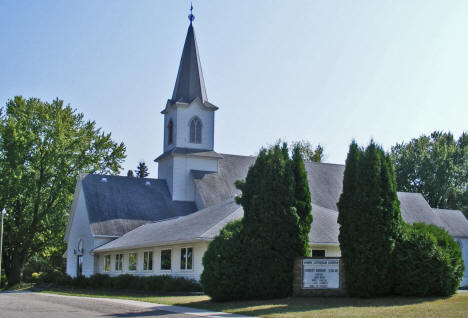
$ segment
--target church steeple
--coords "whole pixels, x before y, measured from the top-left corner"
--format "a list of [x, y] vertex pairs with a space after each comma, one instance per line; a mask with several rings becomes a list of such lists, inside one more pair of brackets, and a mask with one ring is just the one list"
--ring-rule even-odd
[[[164, 116], [164, 134], [163, 153], [154, 160], [158, 163], [158, 178], [166, 180], [170, 192], [173, 200], [184, 201], [196, 201], [195, 179], [201, 174], [208, 173], [216, 173], [218, 169], [218, 160], [223, 157], [214, 151], [214, 139], [215, 111], [219, 108], [210, 103], [207, 99], [199, 55], [193, 25], [194, 16], [191, 11], [189, 17], [190, 23], [187, 33], [172, 98], [167, 101], [166, 106], [162, 112]], [[198, 202], [196, 207], [201, 208], [204, 203]]]
[[[180, 63], [177, 77], [172, 97], [172, 102], [180, 102], [191, 103], [195, 98], [199, 97], [203, 103], [207, 101], [206, 91], [202, 71], [194, 29], [192, 23], [194, 16], [191, 12], [189, 16], [190, 24], [187, 33]], [[193, 7], [191, 7], [192, 12]]]

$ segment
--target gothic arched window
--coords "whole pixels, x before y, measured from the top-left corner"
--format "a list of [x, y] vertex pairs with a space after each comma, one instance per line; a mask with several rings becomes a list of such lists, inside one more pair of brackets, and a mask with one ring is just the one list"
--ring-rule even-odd
[[193, 117], [189, 124], [190, 128], [190, 135], [189, 137], [190, 143], [196, 143], [200, 144], [202, 141], [202, 135], [201, 137], [202, 131], [202, 124], [201, 120], [197, 117]]
[[169, 122], [168, 127], [168, 144], [172, 144], [173, 142], [173, 125], [172, 118]]

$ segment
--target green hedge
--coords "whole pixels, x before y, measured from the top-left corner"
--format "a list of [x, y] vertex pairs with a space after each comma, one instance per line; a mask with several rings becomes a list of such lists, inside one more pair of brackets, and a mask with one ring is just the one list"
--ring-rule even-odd
[[208, 250], [204, 253], [203, 262], [204, 270], [201, 276], [201, 283], [205, 292], [217, 301], [241, 299], [246, 297], [245, 290], [246, 289], [245, 282], [247, 279], [247, 274], [245, 268], [244, 258], [242, 256], [243, 250], [240, 238], [240, 234], [242, 229], [242, 220], [237, 220], [227, 224], [209, 245]]
[[444, 230], [435, 226], [418, 223], [413, 225], [406, 225], [405, 230], [401, 238], [397, 242], [394, 255], [394, 274], [393, 276], [394, 294], [402, 295], [423, 296], [448, 296], [454, 294], [458, 288], [464, 272], [464, 266], [460, 248], [453, 238]]
[[82, 289], [105, 289], [128, 290], [150, 291], [167, 292], [202, 292], [201, 286], [196, 280], [180, 277], [175, 277], [166, 275], [160, 276], [139, 276], [124, 274], [112, 277], [106, 274], [95, 274], [90, 277], [80, 276], [73, 278], [65, 274], [58, 272], [43, 274], [39, 282], [53, 283], [59, 286], [79, 288]]

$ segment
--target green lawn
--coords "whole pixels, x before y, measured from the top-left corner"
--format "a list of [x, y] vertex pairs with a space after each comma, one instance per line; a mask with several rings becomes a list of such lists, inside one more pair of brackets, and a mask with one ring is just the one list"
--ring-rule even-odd
[[446, 298], [389, 297], [370, 299], [365, 299], [341, 297], [292, 297], [283, 299], [259, 301], [224, 302], [220, 303], [210, 301], [209, 297], [202, 295], [160, 295], [110, 291], [74, 290], [55, 289], [43, 292], [69, 295], [129, 299], [164, 304], [177, 305], [256, 316], [267, 317], [442, 317], [446, 318], [453, 317], [468, 317], [468, 293], [462, 293]]

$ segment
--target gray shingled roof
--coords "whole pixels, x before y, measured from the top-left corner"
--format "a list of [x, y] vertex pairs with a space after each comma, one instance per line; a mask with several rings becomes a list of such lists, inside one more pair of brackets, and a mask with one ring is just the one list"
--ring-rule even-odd
[[[164, 208], [160, 207], [160, 200], [169, 200], [169, 194], [165, 182], [161, 180], [150, 179], [155, 188], [153, 193], [145, 192], [140, 194], [155, 202], [147, 203], [156, 208], [159, 219], [152, 220], [144, 214], [136, 220], [143, 219], [146, 224], [131, 231], [119, 238], [97, 249], [96, 252], [168, 244], [180, 242], [199, 240], [212, 240], [228, 222], [243, 217], [243, 209], [235, 203], [233, 199], [239, 192], [234, 185], [235, 180], [244, 179], [250, 166], [254, 163], [256, 157], [222, 154], [223, 159], [219, 159], [219, 173], [207, 173], [196, 170], [192, 171], [198, 191], [204, 204], [208, 208], [189, 214], [195, 206], [180, 210], [184, 212], [173, 211], [172, 215], [164, 214]], [[336, 204], [342, 191], [343, 165], [307, 162], [306, 167], [311, 194], [313, 221], [309, 238], [310, 242], [316, 244], [338, 244], [339, 225], [337, 221], [338, 214]], [[432, 210], [421, 194], [398, 192], [403, 220], [409, 223], [422, 222], [439, 226], [448, 230], [452, 235], [468, 237], [468, 223], [460, 211], [440, 210]], [[113, 178], [122, 178], [119, 184], [125, 184], [128, 189], [115, 189], [109, 197], [118, 196], [121, 192], [136, 191], [140, 187], [148, 191], [141, 179], [120, 177]], [[93, 182], [96, 194], [113, 182], [101, 184], [95, 175]], [[132, 204], [120, 202], [112, 208], [116, 211]], [[113, 222], [122, 222], [119, 217], [113, 221], [109, 218], [109, 227], [113, 226]], [[129, 216], [138, 215], [139, 212], [132, 212], [128, 211], [122, 214]], [[173, 218], [177, 214], [186, 216]], [[181, 203], [187, 208], [188, 202]], [[129, 217], [128, 222], [136, 222]], [[133, 186], [130, 182], [137, 182]], [[133, 227], [137, 223], [131, 223]], [[139, 200], [145, 199], [140, 196]], [[125, 200], [129, 200], [130, 195]]]
[[232, 198], [241, 193], [234, 187], [234, 182], [237, 180], [245, 179], [249, 167], [255, 162], [256, 158], [252, 156], [241, 156], [226, 154], [221, 154], [223, 159], [219, 161], [218, 170], [218, 174], [207, 174], [200, 179], [196, 179], [195, 183], [204, 205], [207, 207], [215, 205]]
[[100, 252], [154, 246], [182, 242], [198, 240], [212, 240], [228, 222], [243, 217], [243, 209], [232, 200], [229, 200], [220, 204], [207, 208], [186, 216], [153, 223], [147, 224], [127, 233], [121, 237], [102, 246], [95, 249], [94, 252]]
[[312, 203], [312, 210], [313, 220], [309, 236], [309, 242], [316, 244], [324, 243], [329, 244], [338, 244], [339, 226], [338, 221], [337, 223], [338, 212], [316, 205]]
[[86, 203], [91, 229], [93, 235], [100, 235], [119, 236], [134, 229], [139, 226], [146, 223], [188, 214], [196, 211], [196, 207], [193, 202], [171, 201], [171, 197], [165, 180], [152, 179], [148, 178], [134, 178], [119, 176], [114, 176], [90, 174], [84, 177], [82, 181], [82, 187]]
[[454, 237], [468, 237], [468, 221], [461, 211], [457, 210], [441, 209], [433, 209], [435, 213], [444, 224], [444, 228]]
[[177, 78], [172, 97], [172, 102], [178, 102], [178, 101], [190, 103], [196, 98], [200, 98], [203, 102], [207, 101], [207, 97], [198, 50], [197, 44], [194, 31], [192, 24], [190, 24], [187, 34], [179, 67]]
[[165, 152], [156, 158], [154, 161], [157, 162], [162, 159], [168, 156], [173, 154], [186, 155], [201, 157], [207, 157], [221, 159], [223, 158], [223, 156], [212, 150], [202, 149], [196, 149], [179, 147], [175, 147]]

